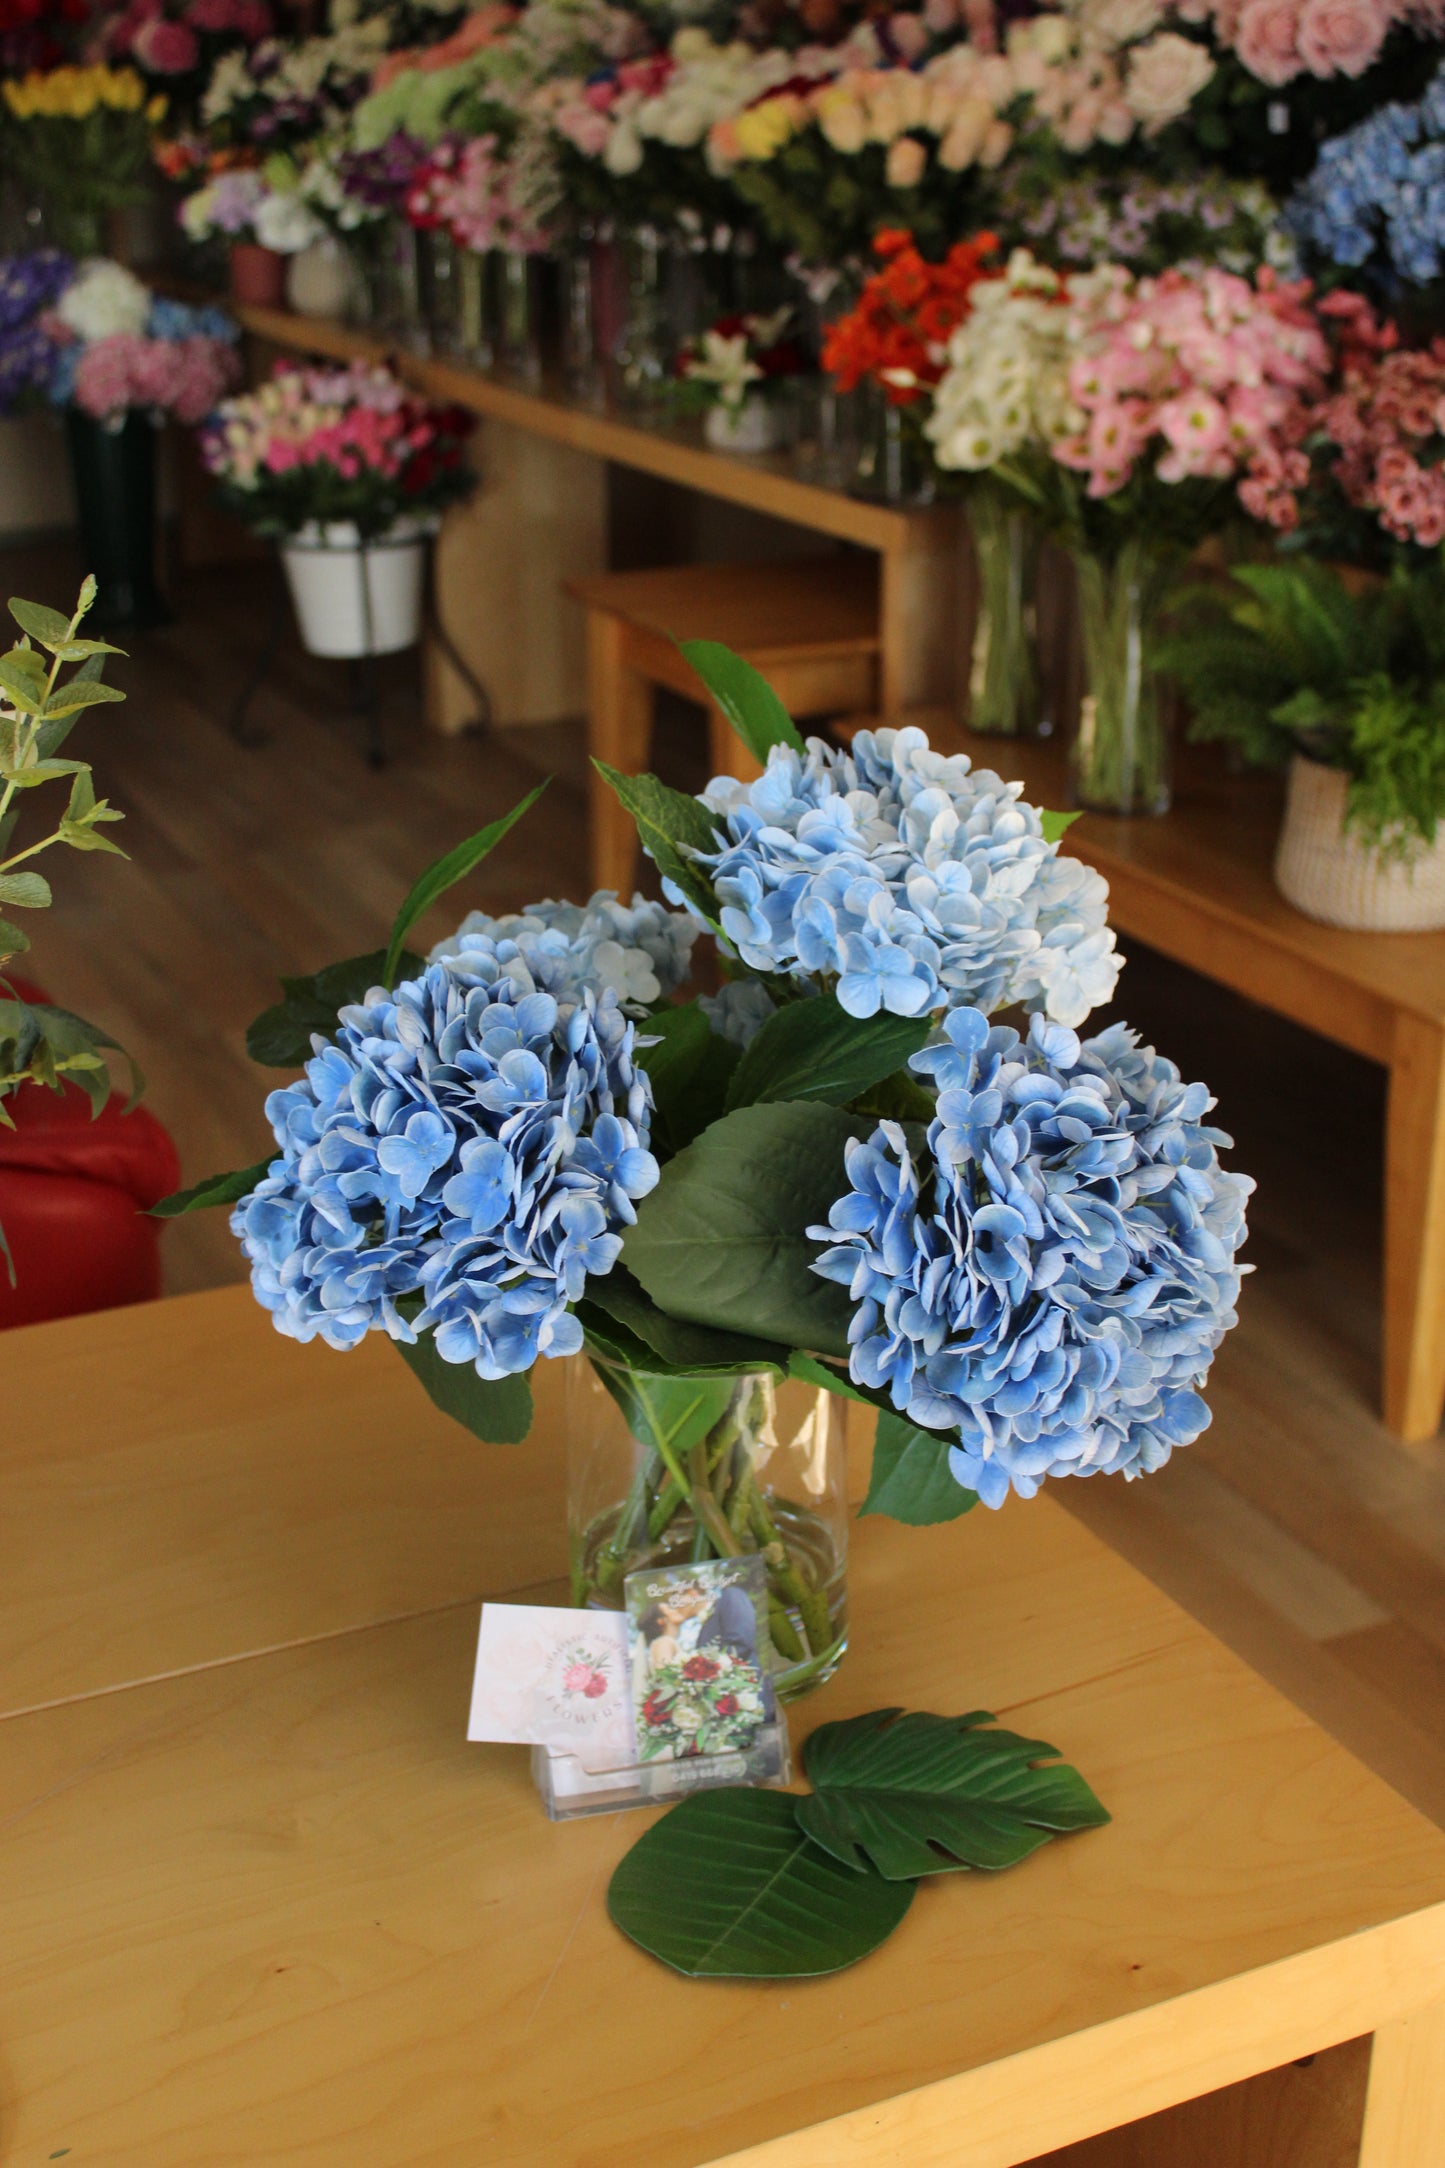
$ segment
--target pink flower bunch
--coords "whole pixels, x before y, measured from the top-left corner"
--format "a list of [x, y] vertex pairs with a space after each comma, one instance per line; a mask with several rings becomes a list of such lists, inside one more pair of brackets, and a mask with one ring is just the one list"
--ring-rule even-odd
[[445, 225], [459, 244], [480, 254], [498, 247], [514, 254], [534, 254], [546, 248], [546, 236], [520, 183], [522, 169], [516, 160], [500, 155], [496, 135], [487, 134], [468, 140], [446, 164], [429, 168], [428, 199], [437, 222]]
[[202, 440], [202, 456], [210, 472], [238, 489], [255, 489], [265, 476], [280, 476], [306, 469], [327, 468], [348, 482], [370, 475], [412, 491], [428, 487], [438, 466], [454, 466], [457, 447], [471, 426], [469, 417], [431, 406], [409, 393], [387, 369], [358, 362], [347, 368], [298, 368], [281, 363], [267, 384], [225, 402]]
[[1433, 0], [1345, 0], [1181, 0], [1176, 12], [1185, 20], [1209, 24], [1218, 43], [1231, 49], [1248, 72], [1267, 85], [1281, 89], [1305, 73], [1322, 80], [1337, 76], [1359, 77], [1375, 62], [1391, 29], [1404, 22], [1438, 36], [1438, 7]]
[[1323, 394], [1331, 356], [1307, 283], [1285, 283], [1265, 268], [1252, 281], [1216, 268], [1190, 275], [1176, 271], [1136, 282], [1117, 265], [1072, 282], [1071, 299], [1082, 312], [1068, 387], [1079, 425], [1052, 447], [1059, 462], [1088, 476], [1088, 495], [1107, 498], [1123, 488], [1146, 463], [1159, 480], [1172, 485], [1193, 478], [1237, 481], [1241, 501], [1253, 516], [1282, 529], [1296, 524], [1296, 492], [1309, 470], [1303, 446], [1314, 402]]
[[1331, 474], [1351, 505], [1376, 514], [1385, 533], [1396, 539], [1432, 549], [1445, 540], [1445, 339], [1437, 338], [1425, 349], [1401, 350], [1393, 324], [1379, 322], [1363, 297], [1341, 291], [1320, 304], [1339, 330], [1341, 344], [1341, 382], [1316, 408], [1313, 421], [1335, 453]]
[[202, 36], [227, 38], [249, 46], [272, 34], [273, 20], [268, 0], [186, 0], [181, 6], [167, 9], [166, 0], [127, 0], [127, 4], [105, 16], [97, 46], [108, 59], [131, 59], [150, 76], [189, 75], [203, 60]]
[[171, 340], [122, 331], [87, 344], [75, 366], [74, 398], [83, 411], [100, 420], [116, 420], [133, 408], [172, 416], [189, 427], [201, 423], [235, 381], [240, 368], [233, 348], [226, 341], [202, 336]]

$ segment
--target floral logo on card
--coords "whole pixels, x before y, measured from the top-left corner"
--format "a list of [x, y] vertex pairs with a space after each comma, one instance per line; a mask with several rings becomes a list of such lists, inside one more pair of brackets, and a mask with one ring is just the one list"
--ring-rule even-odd
[[600, 1637], [580, 1636], [561, 1644], [549, 1653], [544, 1669], [541, 1692], [543, 1701], [553, 1714], [580, 1728], [587, 1728], [611, 1716], [610, 1698], [620, 1683], [621, 1675], [616, 1649]]

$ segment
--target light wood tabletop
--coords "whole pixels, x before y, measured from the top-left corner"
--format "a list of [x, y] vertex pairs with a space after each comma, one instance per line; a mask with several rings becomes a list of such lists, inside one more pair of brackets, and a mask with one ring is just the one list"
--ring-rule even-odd
[[610, 1870], [646, 1823], [637, 1813], [558, 1827], [545, 1821], [520, 1749], [468, 1746], [463, 1738], [479, 1595], [517, 1593], [561, 1560], [560, 1366], [540, 1365], [539, 1428], [528, 1446], [482, 1449], [436, 1416], [390, 1348], [348, 1356], [290, 1346], [235, 1288], [5, 1337], [6, 1404], [46, 1413], [4, 1439], [0, 1659], [7, 1689], [0, 1771], [0, 2159], [179, 2168], [278, 2162], [306, 2168], [684, 2168], [743, 2159], [753, 2168], [1005, 2168], [1063, 2147], [1053, 2168], [1440, 2168], [1445, 2126], [1445, 1838], [1048, 1498], [927, 1531], [863, 1522], [853, 1550], [854, 1645], [837, 1679], [794, 1712], [794, 1732], [893, 1701], [946, 1711], [984, 1705], [1076, 1760], [1115, 1814], [1109, 1829], [1054, 1844], [1014, 1873], [933, 1881], [885, 1949], [835, 1979], [768, 1986], [682, 1982], [620, 1938], [604, 1913]]

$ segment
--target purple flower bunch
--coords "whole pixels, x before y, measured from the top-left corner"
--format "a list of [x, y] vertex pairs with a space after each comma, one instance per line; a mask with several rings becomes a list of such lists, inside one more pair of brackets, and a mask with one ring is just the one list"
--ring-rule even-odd
[[407, 194], [431, 155], [427, 145], [402, 130], [396, 130], [375, 149], [346, 151], [338, 160], [336, 169], [342, 192], [376, 211], [395, 211], [403, 208]]
[[0, 418], [14, 413], [29, 396], [43, 394], [54, 370], [57, 348], [39, 321], [68, 284], [74, 269], [70, 258], [61, 251], [49, 249], [0, 258]]

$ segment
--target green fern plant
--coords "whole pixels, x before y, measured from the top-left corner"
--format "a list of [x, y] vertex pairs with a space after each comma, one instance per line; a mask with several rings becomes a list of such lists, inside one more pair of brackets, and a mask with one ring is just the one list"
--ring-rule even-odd
[[1174, 632], [1159, 644], [1156, 660], [1177, 678], [1192, 708], [1191, 737], [1235, 743], [1250, 763], [1279, 766], [1296, 751], [1343, 771], [1348, 778], [1346, 822], [1364, 842], [1385, 856], [1407, 858], [1432, 841], [1445, 808], [1445, 573], [1438, 558], [1421, 567], [1398, 567], [1383, 581], [1349, 585], [1336, 568], [1303, 558], [1237, 567], [1228, 586], [1195, 587], [1177, 600]]

